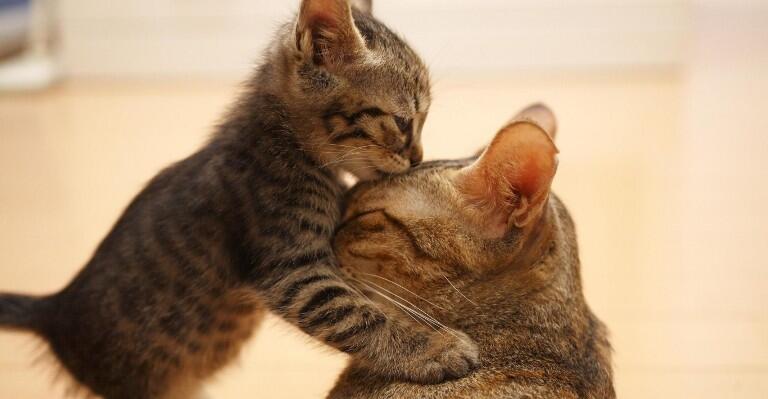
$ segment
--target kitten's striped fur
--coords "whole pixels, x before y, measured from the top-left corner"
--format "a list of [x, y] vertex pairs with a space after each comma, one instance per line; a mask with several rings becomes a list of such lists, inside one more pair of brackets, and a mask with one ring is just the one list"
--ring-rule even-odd
[[36, 298], [8, 294], [0, 296], [0, 326], [34, 331], [48, 342], [54, 354], [79, 384], [105, 398], [191, 398], [204, 380], [231, 360], [269, 309], [310, 335], [353, 356], [388, 377], [432, 383], [466, 374], [477, 362], [476, 346], [460, 333], [445, 337], [388, 315], [338, 277], [330, 241], [340, 215], [339, 200], [344, 190], [336, 173], [343, 168], [364, 179], [404, 171], [421, 160], [420, 133], [429, 104], [429, 82], [426, 69], [415, 53], [387, 28], [365, 12], [351, 9], [345, 0], [304, 0], [296, 22], [284, 25], [244, 95], [205, 147], [157, 175], [128, 207], [82, 271], [63, 291], [51, 296]]
[[582, 294], [577, 243], [573, 223], [562, 202], [548, 191], [556, 167], [554, 146], [543, 131], [555, 132], [554, 117], [546, 107], [536, 106], [525, 111], [497, 136], [480, 159], [429, 162], [401, 176], [363, 185], [352, 191], [345, 217], [334, 243], [341, 265], [351, 283], [371, 292], [380, 305], [423, 310], [423, 314], [409, 309], [410, 314], [437, 328], [436, 320], [468, 333], [480, 346], [482, 362], [477, 371], [462, 379], [429, 386], [388, 380], [375, 375], [363, 364], [352, 361], [328, 399], [561, 399], [565, 398], [614, 399], [609, 345], [604, 325], [592, 314]]

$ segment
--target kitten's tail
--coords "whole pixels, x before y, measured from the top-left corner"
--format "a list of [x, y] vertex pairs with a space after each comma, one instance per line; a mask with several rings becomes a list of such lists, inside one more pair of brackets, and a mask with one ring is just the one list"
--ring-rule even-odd
[[0, 293], [0, 328], [4, 329], [25, 330], [36, 330], [36, 315], [41, 299], [37, 297], [13, 294]]

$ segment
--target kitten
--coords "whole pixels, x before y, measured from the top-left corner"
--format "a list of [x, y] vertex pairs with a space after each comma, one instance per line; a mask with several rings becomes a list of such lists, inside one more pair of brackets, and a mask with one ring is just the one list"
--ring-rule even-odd
[[464, 334], [445, 336], [386, 315], [339, 277], [330, 242], [340, 214], [339, 203], [344, 190], [337, 173], [343, 168], [364, 179], [402, 172], [421, 161], [420, 134], [430, 102], [428, 71], [413, 50], [365, 10], [350, 7], [346, 0], [304, 0], [296, 21], [282, 28], [241, 100], [202, 149], [158, 174], [127, 208], [85, 267], [65, 289], [54, 295], [38, 298], [8, 294], [0, 296], [0, 326], [35, 332], [49, 343], [53, 353], [78, 383], [95, 394], [108, 398], [187, 398], [195, 395], [204, 380], [232, 360], [268, 310], [286, 319], [311, 336], [351, 355], [383, 375], [428, 384], [467, 374], [477, 363], [477, 348]]
[[330, 399], [398, 399], [614, 398], [609, 346], [604, 325], [590, 312], [581, 291], [578, 252], [573, 222], [560, 200], [549, 192], [557, 165], [557, 149], [545, 131], [555, 133], [555, 118], [547, 108], [534, 105], [502, 130], [479, 159], [435, 162], [422, 165], [406, 175], [360, 186], [351, 193], [346, 214], [335, 240], [336, 254], [350, 282], [373, 294], [379, 306], [399, 308], [439, 330], [439, 322], [468, 333], [480, 345], [482, 362], [478, 370], [464, 379], [428, 386], [390, 381], [371, 374], [364, 364], [353, 361], [331, 394]]

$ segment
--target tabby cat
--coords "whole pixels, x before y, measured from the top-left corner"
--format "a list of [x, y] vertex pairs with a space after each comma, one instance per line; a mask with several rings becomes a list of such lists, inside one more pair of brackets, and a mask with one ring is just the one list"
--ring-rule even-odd
[[47, 341], [58, 360], [82, 387], [105, 398], [189, 398], [195, 396], [204, 380], [232, 360], [268, 309], [314, 337], [354, 357], [383, 375], [427, 384], [465, 375], [478, 363], [477, 346], [462, 333], [446, 336], [414, 326], [410, 318], [389, 317], [340, 278], [330, 243], [339, 218], [343, 190], [339, 173], [342, 168], [364, 180], [404, 171], [421, 160], [420, 134], [431, 100], [428, 72], [416, 54], [363, 6], [352, 8], [346, 0], [304, 0], [295, 21], [282, 27], [245, 93], [205, 147], [158, 174], [130, 204], [84, 268], [66, 288], [52, 296], [36, 297], [8, 294], [0, 295], [0, 326], [32, 331]]
[[545, 130], [555, 134], [555, 118], [546, 107], [533, 105], [502, 130], [479, 159], [425, 163], [408, 174], [361, 186], [351, 192], [345, 216], [334, 242], [337, 256], [350, 282], [369, 294], [383, 308], [398, 308], [440, 331], [442, 324], [467, 332], [481, 347], [481, 366], [467, 378], [429, 386], [393, 381], [375, 375], [361, 362], [353, 361], [330, 394], [331, 399], [397, 399], [615, 398], [610, 360], [610, 349], [604, 325], [591, 313], [582, 294], [577, 245], [573, 222], [560, 200], [549, 192], [557, 165], [557, 148]]

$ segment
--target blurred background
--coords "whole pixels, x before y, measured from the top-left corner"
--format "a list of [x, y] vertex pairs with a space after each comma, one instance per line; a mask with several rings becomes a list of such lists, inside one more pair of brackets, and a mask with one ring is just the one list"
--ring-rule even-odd
[[[618, 397], [768, 398], [768, 24], [767, 0], [375, 0], [375, 14], [407, 38], [433, 68], [435, 101], [423, 135], [427, 158], [464, 157], [483, 145], [515, 111], [533, 101], [546, 101], [559, 116], [561, 160], [555, 190], [572, 210], [580, 236], [584, 286], [592, 308], [611, 328]], [[194, 151], [210, 133], [278, 25], [291, 17], [299, 2], [256, 0], [0, 0], [0, 290], [46, 293], [62, 288], [83, 264], [130, 199], [161, 167]], [[327, 392], [346, 359], [321, 348], [272, 318], [244, 352], [241, 363], [221, 373], [208, 390], [213, 398], [320, 398]], [[0, 333], [0, 398], [62, 398], [66, 390], [39, 343], [23, 334]]]

